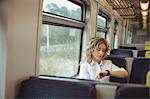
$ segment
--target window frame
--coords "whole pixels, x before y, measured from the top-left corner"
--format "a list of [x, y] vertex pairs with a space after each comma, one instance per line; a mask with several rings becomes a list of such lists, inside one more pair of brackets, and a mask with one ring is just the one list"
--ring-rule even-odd
[[[100, 10], [97, 16], [100, 16], [106, 19], [106, 24], [104, 28], [103, 27], [99, 27], [97, 24], [97, 28], [96, 34], [97, 34], [97, 32], [104, 32], [105, 34], [105, 40], [107, 35], [108, 29], [108, 25], [109, 19], [108, 15], [104, 13], [101, 11]], [[98, 18], [97, 19], [98, 21]], [[97, 36], [97, 35], [96, 35], [96, 36]]]
[[[84, 9], [81, 11], [81, 20], [79, 20], [71, 18], [64, 16], [52, 13], [44, 11], [42, 11], [42, 14], [47, 14], [48, 16], [52, 16], [64, 18], [77, 21], [81, 22], [85, 22], [85, 11], [86, 11], [85, 7], [85, 3], [81, 1], [71, 0], [67, 0], [69, 1], [75, 4], [76, 4], [82, 8], [80, 9]], [[44, 1], [45, 0], [43, 0], [43, 1]]]
[[[83, 44], [82, 46], [83, 40], [83, 33], [85, 25], [86, 15], [86, 3], [81, 1], [75, 0], [67, 0], [69, 1], [76, 4], [80, 6], [82, 10], [81, 12], [82, 12], [81, 16], [81, 20], [77, 20], [72, 18], [65, 17], [60, 15], [56, 15], [51, 13], [47, 13], [46, 11], [46, 13], [42, 11], [41, 14], [42, 12], [42, 25], [44, 24], [58, 26], [66, 27], [70, 28], [74, 28], [81, 29], [80, 39], [80, 43], [79, 47], [80, 45], [79, 53], [78, 68], [78, 69], [75, 75], [77, 75], [80, 67], [79, 66], [80, 60], [81, 62], [82, 52], [82, 48]], [[39, 55], [39, 60], [38, 62], [40, 68], [40, 66], [39, 61], [40, 61], [40, 57]], [[37, 74], [39, 75], [39, 71]], [[39, 39], [40, 43], [41, 43], [41, 42]], [[40, 46], [39, 47], [40, 49]]]

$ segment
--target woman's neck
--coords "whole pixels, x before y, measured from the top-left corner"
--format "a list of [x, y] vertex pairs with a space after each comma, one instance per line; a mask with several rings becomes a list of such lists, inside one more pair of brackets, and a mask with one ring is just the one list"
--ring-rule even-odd
[[92, 60], [96, 62], [99, 64], [100, 64], [102, 60], [98, 60], [94, 59]]

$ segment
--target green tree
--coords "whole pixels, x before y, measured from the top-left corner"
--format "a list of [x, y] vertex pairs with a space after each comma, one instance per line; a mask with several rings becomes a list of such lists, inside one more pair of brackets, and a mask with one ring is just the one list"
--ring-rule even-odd
[[68, 16], [69, 18], [70, 14], [70, 13], [68, 9], [66, 9], [68, 8], [64, 6], [62, 7], [61, 7], [59, 11], [60, 11], [61, 15], [66, 16]]
[[59, 12], [59, 8], [56, 4], [52, 3], [49, 4], [45, 7], [49, 10], [47, 11], [55, 14], [58, 14]]

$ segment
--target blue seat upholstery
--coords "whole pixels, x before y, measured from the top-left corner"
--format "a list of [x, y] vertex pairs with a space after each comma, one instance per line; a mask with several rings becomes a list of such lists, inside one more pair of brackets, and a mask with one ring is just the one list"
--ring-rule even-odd
[[113, 64], [117, 65], [119, 67], [124, 67], [122, 68], [126, 69], [126, 62], [125, 57], [113, 56], [107, 56], [106, 58], [107, 60], [111, 60]]
[[110, 52], [110, 56], [114, 56], [125, 57], [133, 57], [133, 53], [132, 50], [128, 49], [112, 49]]
[[68, 81], [52, 79], [43, 79], [34, 77], [29, 79], [28, 79], [24, 81], [21, 83], [21, 87], [20, 92], [18, 98], [29, 99], [33, 99], [31, 98], [38, 99], [48, 99], [53, 98], [53, 99], [57, 98], [64, 99], [68, 98], [69, 99], [75, 99], [82, 98], [95, 99], [96, 97], [95, 92], [96, 94], [94, 84], [88, 83], [86, 81], [86, 83], [78, 81]]
[[149, 50], [138, 50], [137, 57], [145, 57], [145, 52]]
[[134, 58], [132, 66], [130, 78], [129, 82], [132, 83], [136, 83], [145, 84], [146, 82], [146, 75], [147, 73], [150, 69], [150, 59], [149, 58], [145, 58], [139, 57], [138, 58]]
[[129, 84], [118, 87], [118, 90], [117, 88], [115, 99], [150, 99], [150, 91], [149, 93], [150, 89], [150, 88], [143, 85], [144, 86], [140, 85], [127, 85]]
[[[124, 57], [111, 56], [107, 56], [107, 58], [105, 59], [113, 61], [112, 62], [112, 63], [121, 68], [122, 66], [125, 70], [126, 68], [126, 61]], [[127, 82], [127, 78], [123, 78], [113, 77], [111, 75], [110, 80], [110, 82], [114, 82], [125, 83]]]

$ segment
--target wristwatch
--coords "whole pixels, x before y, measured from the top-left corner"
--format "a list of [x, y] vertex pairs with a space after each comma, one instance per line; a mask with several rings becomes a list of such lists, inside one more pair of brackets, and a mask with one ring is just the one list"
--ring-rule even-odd
[[109, 70], [105, 70], [107, 71], [107, 75], [105, 76], [109, 76], [110, 75], [110, 71]]

